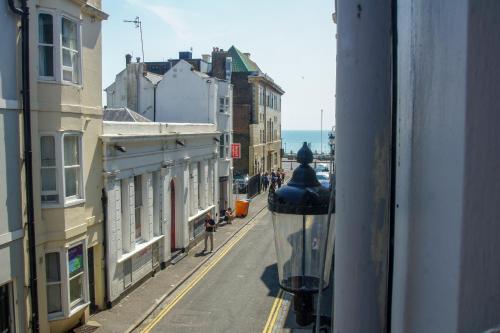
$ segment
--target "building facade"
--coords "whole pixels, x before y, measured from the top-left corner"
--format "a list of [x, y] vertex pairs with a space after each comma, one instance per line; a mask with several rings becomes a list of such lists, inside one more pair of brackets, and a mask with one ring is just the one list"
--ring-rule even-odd
[[[196, 66], [183, 59], [169, 60], [168, 65], [169, 70], [160, 75], [148, 71], [150, 64], [132, 63], [128, 57], [126, 63], [126, 68], [116, 76], [115, 82], [106, 88], [108, 108], [127, 107], [132, 110], [137, 109], [137, 113], [153, 121], [172, 123], [207, 123], [216, 124], [220, 135], [217, 139], [219, 146], [218, 176], [219, 184], [217, 191], [218, 206], [222, 209], [233, 206], [233, 171], [230, 149], [232, 141], [232, 112], [233, 88], [231, 83], [227, 80], [211, 77], [207, 73], [196, 70]], [[160, 63], [155, 63], [160, 68], [165, 67]]]
[[19, 17], [9, 9], [6, 1], [1, 1], [0, 6], [0, 36], [3, 46], [0, 52], [2, 59], [0, 65], [0, 195], [0, 332], [24, 332], [28, 330], [26, 300], [24, 265], [24, 225], [22, 211], [21, 156], [20, 143], [21, 127], [20, 114], [19, 77], [16, 40], [18, 36]]
[[261, 71], [257, 64], [250, 59], [250, 54], [241, 52], [233, 46], [226, 51], [214, 47], [212, 54], [212, 77], [225, 78], [229, 77], [233, 86], [233, 142], [241, 144], [241, 158], [233, 160], [235, 173], [252, 175], [281, 167], [281, 97], [284, 93], [283, 89], [268, 76]]
[[40, 327], [41, 332], [65, 332], [85, 321], [91, 312], [105, 307], [103, 227], [101, 192], [103, 185], [100, 136], [102, 129], [101, 80], [102, 73], [101, 22], [108, 16], [100, 10], [101, 1], [38, 0], [29, 2], [31, 40], [30, 55], [33, 156], [33, 185], [36, 234], [36, 249]]
[[[204, 218], [208, 212], [215, 217], [218, 210], [217, 199], [217, 176], [218, 146], [215, 140], [219, 135], [215, 124], [182, 124], [151, 122], [129, 110], [107, 109], [105, 113], [116, 113], [106, 117], [102, 138], [105, 181], [107, 226], [107, 275], [110, 301], [115, 302], [136, 284], [148, 277], [157, 269], [167, 264], [176, 256], [186, 251], [203, 236], [204, 228]], [[125, 112], [135, 116], [130, 119], [116, 114]]]

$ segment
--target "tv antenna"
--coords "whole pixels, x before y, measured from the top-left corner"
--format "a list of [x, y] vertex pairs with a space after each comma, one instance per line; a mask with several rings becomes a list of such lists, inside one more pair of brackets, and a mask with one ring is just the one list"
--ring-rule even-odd
[[142, 23], [140, 20], [139, 16], [136, 16], [134, 20], [125, 20], [122, 22], [129, 23], [133, 23], [135, 24], [135, 28], [139, 28], [140, 30], [141, 45], [142, 53], [142, 61], [145, 62], [144, 53], [143, 38], [142, 27]]

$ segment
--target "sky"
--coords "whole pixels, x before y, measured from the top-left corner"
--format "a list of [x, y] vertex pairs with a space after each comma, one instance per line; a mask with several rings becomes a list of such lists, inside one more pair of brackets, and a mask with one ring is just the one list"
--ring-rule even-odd
[[124, 23], [123, 20], [132, 20], [139, 15], [143, 27], [144, 55], [146, 61], [159, 61], [178, 57], [178, 52], [192, 49], [194, 58], [199, 58], [203, 54], [210, 54], [214, 46], [227, 50], [232, 44], [243, 52], [249, 52], [262, 71], [271, 76], [285, 91], [282, 101], [282, 129], [305, 130], [320, 129], [321, 113], [323, 108], [323, 129], [334, 126], [335, 88], [336, 27], [332, 20], [334, 0], [211, 0], [103, 0], [103, 8], [110, 16], [103, 24], [103, 89], [114, 81], [115, 75], [125, 68], [125, 54], [130, 53], [134, 58], [142, 56], [139, 30], [131, 23]]

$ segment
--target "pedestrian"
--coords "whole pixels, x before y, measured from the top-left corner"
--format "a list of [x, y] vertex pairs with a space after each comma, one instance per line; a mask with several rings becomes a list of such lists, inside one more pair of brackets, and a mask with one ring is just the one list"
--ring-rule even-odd
[[283, 169], [282, 168], [281, 173], [282, 183], [284, 184], [285, 177], [285, 173]]
[[281, 188], [282, 182], [281, 176], [279, 170], [277, 173], [277, 184], [278, 188]]
[[277, 178], [274, 169], [272, 169], [271, 172], [271, 185], [274, 186], [276, 185]]
[[209, 253], [213, 253], [213, 235], [215, 231], [215, 222], [212, 218], [209, 212], [205, 217], [204, 225], [205, 227], [204, 244], [204, 248], [203, 252], [207, 252], [207, 243], [209, 237], [210, 239], [210, 249]]
[[262, 180], [264, 191], [267, 191], [267, 189], [269, 185], [269, 180], [267, 172], [263, 174], [262, 179]]
[[224, 220], [225, 220], [227, 224], [232, 224], [232, 220], [235, 218], [235, 214], [234, 213], [230, 207], [229, 206], [225, 212]]

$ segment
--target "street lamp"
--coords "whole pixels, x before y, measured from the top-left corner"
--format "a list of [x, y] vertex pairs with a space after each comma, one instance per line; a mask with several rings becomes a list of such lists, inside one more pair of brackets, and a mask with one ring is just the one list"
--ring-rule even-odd
[[294, 309], [296, 313], [296, 320], [299, 325], [306, 326], [314, 321], [314, 294], [328, 286], [333, 250], [333, 240], [328, 240], [331, 231], [329, 227], [329, 206], [331, 199], [329, 190], [321, 186], [316, 177], [314, 169], [309, 165], [313, 160], [313, 155], [306, 142], [297, 154], [297, 160], [300, 164], [294, 171], [291, 180], [284, 186], [274, 192], [269, 192], [268, 207], [272, 213], [280, 288], [294, 294]]

